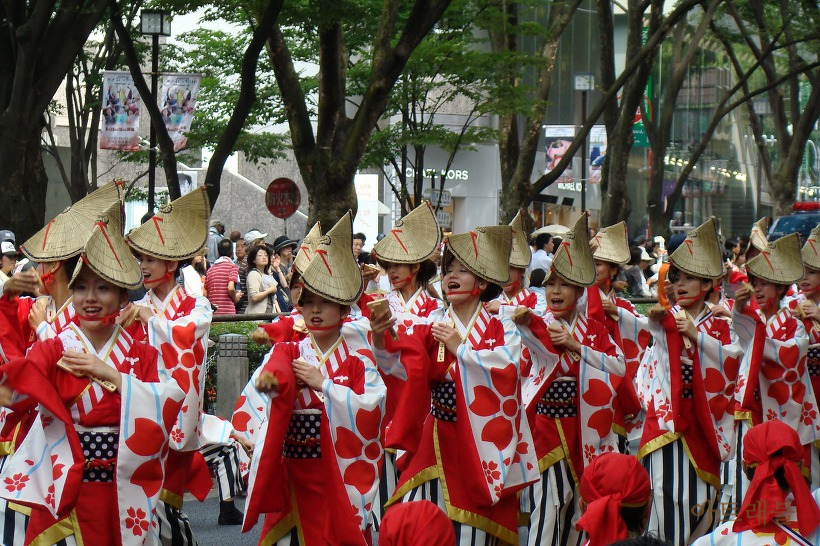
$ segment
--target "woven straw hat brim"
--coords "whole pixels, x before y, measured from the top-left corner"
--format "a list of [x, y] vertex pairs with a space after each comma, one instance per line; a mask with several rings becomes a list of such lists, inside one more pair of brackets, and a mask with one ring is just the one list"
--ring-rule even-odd
[[315, 251], [315, 255], [302, 273], [301, 279], [307, 289], [331, 301], [344, 305], [348, 305], [357, 302], [362, 293], [364, 288], [362, 275], [352, 251], [352, 212], [348, 212], [325, 235], [320, 238]]
[[512, 243], [512, 228], [508, 226], [487, 226], [476, 228], [470, 232], [451, 236], [447, 238], [442, 263], [446, 266], [451, 260], [449, 253], [477, 276], [489, 282], [503, 286], [508, 283], [510, 278], [509, 267], [509, 260]]
[[801, 255], [803, 263], [808, 267], [815, 270], [820, 270], [820, 224], [818, 224], [811, 232], [801, 250]]
[[609, 227], [601, 228], [593, 238], [598, 247], [593, 253], [594, 259], [617, 264], [626, 264], [631, 258], [629, 247], [626, 223], [622, 221]]
[[106, 211], [113, 205], [121, 205], [125, 184], [124, 180], [113, 180], [67, 208], [26, 241], [20, 248], [24, 255], [34, 262], [51, 262], [64, 260], [79, 255], [83, 250], [91, 229], [102, 211]]
[[317, 245], [322, 235], [320, 222], [316, 222], [302, 241], [294, 259], [294, 268], [301, 274], [310, 263], [313, 257]]
[[586, 287], [594, 284], [596, 277], [596, 271], [592, 253], [589, 242], [588, 215], [585, 211], [576, 222], [571, 231], [565, 235], [559, 248], [555, 253], [550, 268], [565, 281], [573, 285]]
[[168, 204], [163, 205], [151, 219], [128, 233], [125, 239], [130, 246], [138, 252], [164, 260], [179, 261], [195, 256], [206, 243], [209, 233], [209, 223], [210, 209], [208, 197], [204, 188], [198, 188]]
[[670, 256], [670, 261], [680, 270], [689, 275], [701, 278], [712, 279], [720, 278], [725, 274], [725, 270], [714, 218], [710, 218], [700, 226], [691, 231], [683, 242]]
[[69, 286], [71, 286], [79, 274], [84, 264], [101, 277], [118, 286], [128, 289], [137, 289], [142, 283], [142, 276], [140, 267], [116, 226], [100, 222], [94, 226], [83, 250], [71, 278]]
[[380, 260], [393, 263], [408, 264], [419, 263], [431, 257], [441, 242], [441, 231], [432, 208], [428, 202], [424, 202], [395, 223], [395, 227], [383, 238], [374, 245], [373, 249]]
[[767, 238], [768, 228], [768, 220], [764, 217], [754, 223], [750, 235], [750, 244], [749, 249], [753, 246], [760, 251], [764, 250], [768, 244]]
[[798, 233], [792, 233], [770, 243], [766, 249], [762, 250], [760, 254], [749, 260], [746, 265], [747, 273], [752, 276], [761, 278], [770, 282], [785, 285], [790, 285], [797, 282], [803, 278], [805, 272], [801, 255], [800, 239]]
[[520, 210], [510, 224], [512, 231], [512, 247], [510, 255], [510, 266], [525, 269], [529, 267], [532, 256], [532, 251], [527, 240], [526, 219], [526, 211]]

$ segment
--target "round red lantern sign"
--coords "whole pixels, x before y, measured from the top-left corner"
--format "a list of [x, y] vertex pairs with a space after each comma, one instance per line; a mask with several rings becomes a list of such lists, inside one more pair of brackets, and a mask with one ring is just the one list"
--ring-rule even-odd
[[300, 205], [301, 201], [301, 194], [298, 186], [293, 180], [286, 178], [277, 178], [271, 182], [267, 189], [265, 197], [265, 203], [268, 210], [276, 217], [282, 219], [287, 219], [295, 213]]

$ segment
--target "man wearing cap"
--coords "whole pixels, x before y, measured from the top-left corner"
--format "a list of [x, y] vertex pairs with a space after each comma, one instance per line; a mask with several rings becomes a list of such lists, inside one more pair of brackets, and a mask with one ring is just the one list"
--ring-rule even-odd
[[186, 392], [184, 405], [171, 434], [171, 450], [166, 467], [166, 477], [156, 514], [162, 543], [167, 546], [180, 546], [196, 543], [187, 517], [182, 511], [183, 496], [186, 489], [202, 500], [211, 487], [210, 475], [204, 460], [198, 450], [201, 446], [201, 419], [205, 373], [206, 346], [212, 315], [211, 303], [203, 296], [188, 295], [175, 279], [179, 262], [197, 254], [208, 239], [208, 216], [210, 209], [207, 196], [203, 188], [199, 188], [160, 208], [152, 219], [128, 233], [126, 240], [134, 252], [139, 255], [144, 285], [149, 290], [142, 300], [128, 305], [123, 311], [121, 319], [135, 338], [159, 349], [163, 363], [160, 376], [172, 377]]
[[17, 262], [17, 250], [12, 242], [4, 241], [0, 245], [0, 254], [3, 256], [0, 259], [0, 285], [4, 284], [12, 274]]
[[293, 303], [290, 292], [288, 288], [292, 277], [293, 253], [299, 241], [290, 239], [287, 235], [283, 235], [276, 238], [273, 245], [274, 252], [280, 257], [280, 261], [278, 270], [273, 272], [279, 285], [276, 296], [281, 312], [290, 312], [293, 308]]
[[207, 257], [208, 263], [213, 264], [219, 256], [217, 249], [218, 242], [224, 238], [225, 227], [222, 221], [218, 219], [213, 219], [210, 224], [210, 228], [208, 238], [208, 242], [207, 246], [208, 250]]

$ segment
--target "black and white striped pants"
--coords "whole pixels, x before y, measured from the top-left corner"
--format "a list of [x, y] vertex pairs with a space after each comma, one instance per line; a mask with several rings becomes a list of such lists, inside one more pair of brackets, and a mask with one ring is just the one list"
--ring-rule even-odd
[[653, 485], [652, 496], [652, 508], [647, 533], [672, 543], [685, 545], [712, 531], [716, 524], [719, 494], [718, 489], [707, 483], [700, 478], [688, 457], [681, 440], [677, 440], [649, 454], [643, 459], [643, 463], [649, 474]]
[[580, 516], [575, 484], [566, 461], [562, 459], [551, 466], [541, 475], [539, 480], [525, 489], [521, 495], [521, 511], [530, 514], [528, 537], [528, 546], [577, 546], [581, 544], [582, 535], [575, 528], [575, 524]]
[[[6, 500], [0, 498], [0, 537], [4, 546], [22, 546], [25, 542], [25, 534], [29, 519], [29, 516], [10, 508]], [[4, 467], [10, 456], [2, 456], [0, 459], [0, 472]]]
[[[501, 546], [505, 544], [500, 539], [481, 530], [459, 522], [453, 521], [454, 528], [457, 546]], [[405, 494], [402, 499], [402, 502], [422, 500], [427, 500], [435, 504], [444, 511], [446, 511], [444, 496], [439, 479], [433, 479], [414, 488]]]
[[243, 448], [237, 441], [230, 444], [210, 444], [202, 447], [200, 451], [217, 482], [220, 496], [220, 500], [224, 501], [235, 497], [246, 490], [245, 484], [240, 471], [239, 450]]
[[157, 505], [156, 512], [157, 521], [161, 544], [164, 546], [196, 546], [197, 544], [187, 515], [180, 510], [168, 504], [161, 500], [159, 500]]

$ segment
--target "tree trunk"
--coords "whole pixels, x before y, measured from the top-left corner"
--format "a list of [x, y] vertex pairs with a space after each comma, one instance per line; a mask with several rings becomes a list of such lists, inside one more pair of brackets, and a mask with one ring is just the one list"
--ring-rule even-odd
[[3, 197], [0, 201], [0, 228], [14, 231], [18, 244], [22, 243], [43, 226], [45, 219], [45, 201], [48, 181], [45, 170], [40, 142], [43, 123], [31, 128], [27, 135], [20, 135], [21, 126], [17, 117], [6, 115], [0, 117], [0, 165], [4, 166]]
[[305, 172], [305, 168], [300, 170], [308, 192], [309, 214], [307, 225], [311, 226], [317, 221], [322, 222], [323, 232], [331, 228], [348, 210], [357, 211], [357, 198], [354, 183], [355, 171], [347, 174], [325, 162], [317, 168], [311, 168], [309, 172]]

